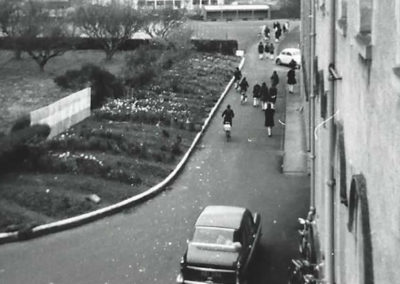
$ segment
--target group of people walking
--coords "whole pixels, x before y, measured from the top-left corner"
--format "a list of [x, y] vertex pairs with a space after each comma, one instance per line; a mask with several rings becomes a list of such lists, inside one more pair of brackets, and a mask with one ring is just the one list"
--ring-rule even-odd
[[[272, 135], [272, 129], [275, 125], [274, 119], [275, 107], [278, 95], [278, 91], [279, 77], [276, 70], [273, 72], [270, 78], [270, 85], [269, 87], [265, 81], [260, 84], [257, 81], [253, 86], [252, 92], [253, 96], [253, 107], [257, 107], [261, 106], [261, 108], [264, 112], [264, 124], [267, 129], [267, 133], [270, 138]], [[275, 49], [274, 45], [270, 40], [270, 30], [268, 26], [263, 26], [265, 45], [262, 40], [258, 45], [258, 49], [259, 59], [269, 58], [274, 59], [274, 53]], [[242, 76], [241, 70], [237, 67], [234, 72], [234, 86], [236, 90], [240, 92], [241, 104], [247, 102], [247, 91], [250, 86], [246, 77]], [[275, 40], [279, 41], [282, 31], [285, 33], [289, 31], [289, 21], [282, 25], [277, 21], [273, 26], [275, 33]], [[287, 74], [288, 93], [293, 93], [294, 87], [296, 83], [295, 72], [295, 66], [291, 66], [291, 68]], [[227, 123], [232, 125], [232, 120], [234, 116], [234, 113], [229, 104], [227, 108], [222, 114], [224, 124]]]
[[[264, 41], [260, 41], [258, 47], [258, 52], [260, 61], [261, 60], [265, 58], [269, 58], [273, 60], [274, 59], [274, 55], [275, 47], [272, 41], [271, 40], [271, 31], [267, 24], [262, 27], [262, 32], [264, 39]], [[289, 22], [285, 22], [285, 23], [281, 25], [282, 24], [278, 22], [274, 22], [273, 27], [275, 42], [279, 42], [280, 38], [282, 35], [282, 33], [287, 33], [289, 30]]]
[[261, 40], [258, 46], [259, 59], [261, 60], [264, 58], [269, 58], [273, 60], [274, 58], [274, 54], [275, 48], [273, 43], [271, 42], [267, 42], [266, 41], [265, 46]]
[[[282, 24], [279, 22], [274, 22], [272, 27], [273, 29], [275, 40], [275, 42], [279, 42], [280, 38], [281, 37], [283, 33], [287, 33], [289, 30], [289, 25], [290, 27], [289, 21], [286, 21], [286, 22]], [[265, 41], [269, 41], [271, 38], [271, 29], [267, 26], [269, 25], [264, 25], [262, 31], [264, 38]]]
[[275, 70], [270, 77], [271, 83], [270, 87], [267, 86], [266, 82], [262, 82], [261, 86], [257, 81], [253, 87], [253, 107], [257, 107], [261, 104], [261, 108], [264, 112], [265, 118], [264, 124], [267, 129], [268, 136], [271, 137], [272, 135], [272, 128], [275, 124], [274, 123], [275, 105], [277, 98], [278, 93], [277, 86], [279, 82], [279, 77]]
[[[261, 109], [263, 110], [265, 115], [265, 119], [264, 124], [267, 129], [268, 136], [271, 137], [272, 135], [272, 128], [275, 124], [274, 125], [275, 104], [277, 99], [278, 93], [277, 85], [279, 84], [279, 77], [276, 71], [273, 72], [270, 78], [270, 88], [265, 81], [260, 86], [259, 82], [255, 82], [252, 90], [253, 98], [253, 107], [259, 107], [261, 104]], [[240, 70], [237, 67], [235, 71], [234, 70], [235, 86], [236, 90], [240, 91], [242, 97], [245, 96], [245, 102], [247, 101], [247, 97], [246, 93], [249, 87], [246, 77], [242, 77]], [[226, 113], [233, 113], [229, 105], [229, 111], [225, 111], [222, 115], [224, 118], [224, 124], [225, 122], [225, 117]], [[234, 115], [229, 115], [231, 124], [231, 119]], [[243, 99], [241, 97], [241, 102], [243, 103]]]

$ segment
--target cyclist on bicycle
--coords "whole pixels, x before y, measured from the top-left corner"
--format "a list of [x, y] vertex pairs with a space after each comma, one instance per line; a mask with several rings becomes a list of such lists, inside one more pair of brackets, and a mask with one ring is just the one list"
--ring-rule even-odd
[[234, 114], [233, 110], [232, 110], [230, 105], [227, 105], [227, 108], [223, 111], [222, 115], [223, 119], [223, 124], [226, 125], [224, 124], [229, 123], [232, 127], [232, 120], [234, 116]]
[[248, 81], [247, 83], [246, 77], [243, 77], [243, 79], [241, 81], [239, 85], [240, 85], [241, 102], [242, 103], [246, 102], [247, 101], [247, 97], [246, 93], [249, 86]]

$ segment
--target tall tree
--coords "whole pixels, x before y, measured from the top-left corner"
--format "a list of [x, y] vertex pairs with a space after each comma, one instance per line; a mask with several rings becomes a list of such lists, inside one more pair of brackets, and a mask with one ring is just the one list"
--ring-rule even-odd
[[24, 51], [26, 51], [33, 60], [38, 64], [40, 71], [44, 72], [44, 68], [50, 59], [64, 54], [70, 47], [69, 38], [67, 35], [67, 28], [65, 23], [62, 19], [51, 17], [48, 10], [45, 5], [34, 1], [29, 1], [24, 6], [22, 16], [20, 20], [20, 23], [24, 31], [21, 37], [18, 41]]
[[77, 28], [90, 37], [98, 39], [101, 43], [107, 60], [111, 60], [113, 56], [121, 46], [125, 42], [133, 36], [137, 32], [142, 29], [143, 23], [143, 18], [137, 11], [130, 7], [112, 2], [112, 3], [106, 6], [96, 5], [88, 5], [79, 7], [75, 13], [73, 21]]
[[185, 20], [185, 16], [182, 10], [175, 9], [169, 8], [164, 9], [159, 9], [151, 10], [146, 13], [146, 24], [144, 25], [144, 29], [149, 36], [153, 37], [157, 37], [165, 39], [174, 30], [178, 28], [183, 24]]
[[[23, 36], [24, 32], [24, 28], [21, 23], [21, 19], [23, 16], [23, 4], [22, 0], [0, 0], [0, 27], [2, 34], [3, 34], [10, 38], [17, 38]], [[13, 40], [13, 45], [12, 47], [14, 51], [15, 56], [16, 60], [21, 58], [21, 49], [17, 42]]]

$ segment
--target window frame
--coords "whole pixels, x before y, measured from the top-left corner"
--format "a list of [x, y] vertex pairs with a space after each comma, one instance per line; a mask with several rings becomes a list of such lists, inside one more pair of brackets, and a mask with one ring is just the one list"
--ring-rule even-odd
[[[394, 67], [393, 66], [393, 71], [396, 76], [400, 78], [400, 37], [397, 37], [396, 44], [395, 49], [396, 47], [396, 53], [395, 57], [396, 63]], [[395, 9], [396, 27], [396, 34], [400, 34], [400, 0], [396, 0], [395, 3]]]

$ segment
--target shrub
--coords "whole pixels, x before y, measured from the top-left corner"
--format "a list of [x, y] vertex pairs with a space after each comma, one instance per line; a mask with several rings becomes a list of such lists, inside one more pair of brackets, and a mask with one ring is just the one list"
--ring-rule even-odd
[[141, 68], [136, 69], [136, 72], [131, 74], [126, 80], [126, 82], [129, 86], [134, 87], [138, 87], [143, 86], [151, 82], [156, 75], [156, 72], [153, 66], [144, 66]]
[[116, 181], [132, 184], [138, 184], [142, 183], [142, 179], [136, 174], [135, 173], [132, 175], [124, 170], [122, 169], [111, 169], [107, 172], [106, 176], [108, 179], [113, 180], [118, 180]]
[[24, 129], [25, 128], [29, 127], [31, 122], [30, 117], [29, 115], [24, 115], [16, 120], [13, 125], [11, 129], [11, 132], [13, 132]]
[[29, 127], [14, 131], [9, 135], [4, 137], [0, 139], [0, 173], [5, 172], [19, 166], [24, 160], [29, 158], [29, 154], [30, 154], [28, 146], [30, 144], [36, 144], [46, 139], [50, 133], [50, 127], [47, 125], [34, 125]]
[[109, 72], [93, 64], [86, 64], [79, 70], [69, 70], [63, 75], [59, 76], [54, 79], [55, 83], [61, 87], [74, 90], [85, 88], [90, 83], [92, 88], [91, 104], [91, 108], [97, 108], [103, 105], [107, 98], [121, 98], [124, 94], [124, 87], [120, 79], [119, 79]]
[[126, 83], [132, 87], [137, 87], [145, 85], [149, 83], [155, 76], [157, 74], [156, 69], [156, 61], [159, 59], [161, 52], [158, 48], [150, 48], [140, 47], [132, 53], [126, 57], [126, 64], [123, 71], [124, 76]]
[[178, 135], [175, 142], [172, 145], [171, 149], [171, 153], [174, 155], [178, 155], [182, 154], [181, 145], [182, 138]]

